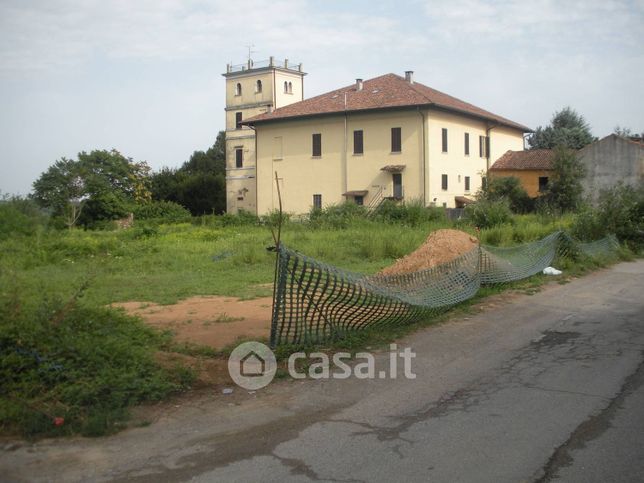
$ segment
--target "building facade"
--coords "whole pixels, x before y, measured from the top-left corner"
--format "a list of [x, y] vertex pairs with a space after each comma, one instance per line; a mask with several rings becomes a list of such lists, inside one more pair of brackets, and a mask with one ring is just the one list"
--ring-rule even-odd
[[246, 64], [234, 65], [227, 65], [226, 73], [222, 74], [226, 80], [226, 176], [227, 212], [232, 213], [242, 210], [257, 213], [256, 186], [256, 142], [254, 129], [241, 123], [246, 119], [303, 100], [304, 90], [302, 64], [292, 65], [288, 60], [280, 61], [271, 57], [268, 61], [256, 62], [249, 60]]
[[405, 77], [389, 74], [366, 81], [358, 79], [355, 84], [248, 119], [244, 124], [255, 129], [257, 138], [256, 197], [256, 213], [262, 215], [278, 208], [275, 173], [279, 181], [284, 211], [304, 214], [312, 208], [349, 201], [374, 207], [385, 199], [406, 200], [420, 200], [426, 205], [454, 207], [464, 198], [473, 196], [479, 188], [490, 164], [508, 150], [523, 150], [523, 134], [528, 128], [415, 82], [411, 71]]

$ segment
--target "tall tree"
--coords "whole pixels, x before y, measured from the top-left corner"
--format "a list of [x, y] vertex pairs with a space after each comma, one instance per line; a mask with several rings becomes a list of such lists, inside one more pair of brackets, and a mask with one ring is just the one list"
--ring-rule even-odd
[[200, 151], [196, 151], [191, 155], [190, 159], [183, 164], [180, 170], [190, 173], [196, 173], [225, 174], [225, 132], [220, 130], [214, 144], [206, 152]]
[[165, 168], [153, 175], [151, 179], [151, 190], [155, 200], [173, 201], [182, 205], [194, 215], [198, 215], [215, 213], [220, 214], [224, 212], [226, 207], [225, 190], [225, 132], [220, 130], [214, 144], [206, 151], [194, 151], [189, 160], [184, 163], [179, 169]]
[[150, 200], [150, 192], [148, 188], [149, 167], [145, 162], [136, 163], [114, 150], [95, 150], [88, 153], [80, 152], [77, 160], [62, 159], [56, 162], [34, 182], [34, 198], [41, 206], [49, 208], [58, 216], [64, 216], [68, 225], [73, 226], [77, 220], [87, 225], [99, 220], [110, 220], [125, 216], [130, 210], [133, 203]]
[[529, 136], [528, 141], [530, 145], [530, 149], [550, 149], [560, 146], [571, 149], [579, 149], [594, 141], [594, 139], [589, 126], [583, 117], [570, 107], [566, 107], [553, 115], [550, 125], [543, 127], [539, 126], [534, 133]]
[[552, 205], [563, 211], [573, 211], [580, 207], [582, 203], [583, 190], [582, 181], [586, 173], [586, 167], [574, 151], [559, 145], [555, 150], [555, 155], [553, 163], [553, 167], [554, 175], [549, 183], [546, 198]]

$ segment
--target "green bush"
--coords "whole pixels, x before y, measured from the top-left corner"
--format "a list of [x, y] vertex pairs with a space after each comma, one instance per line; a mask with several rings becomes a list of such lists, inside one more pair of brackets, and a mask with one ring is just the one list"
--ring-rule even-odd
[[355, 223], [366, 219], [368, 211], [364, 206], [358, 205], [352, 202], [345, 202], [343, 203], [329, 205], [321, 209], [316, 208], [312, 208], [309, 213], [308, 220], [309, 225], [315, 228], [324, 228], [345, 229]]
[[637, 188], [627, 185], [620, 184], [610, 189], [601, 191], [594, 207], [588, 207], [577, 215], [576, 219], [571, 229], [573, 235], [582, 240], [596, 240], [608, 234], [615, 234], [619, 240], [625, 242], [634, 249], [641, 249], [644, 244], [644, 185]]
[[474, 203], [468, 205], [464, 211], [464, 219], [473, 226], [483, 229], [513, 222], [512, 214], [508, 201], [504, 199], [495, 201], [482, 199]]
[[44, 211], [40, 209], [34, 201], [16, 196], [12, 197], [5, 196], [0, 198], [0, 240], [9, 238], [14, 235], [32, 235], [38, 230], [47, 226], [49, 217]]
[[373, 214], [374, 219], [383, 221], [403, 224], [409, 226], [415, 227], [425, 223], [442, 221], [446, 221], [445, 209], [436, 207], [425, 207], [422, 200], [411, 200], [404, 203], [397, 203], [391, 200], [385, 200]]
[[134, 220], [154, 220], [164, 222], [172, 223], [189, 221], [191, 218], [191, 212], [177, 203], [169, 201], [152, 201], [146, 203], [138, 204], [134, 206], [132, 211], [134, 215]]
[[[0, 432], [29, 436], [79, 433], [92, 436], [113, 432], [120, 427], [127, 416], [127, 407], [145, 401], [158, 400], [183, 387], [187, 382], [185, 370], [168, 371], [160, 368], [154, 361], [154, 353], [164, 342], [163, 337], [146, 326], [139, 320], [107, 308], [92, 308], [79, 305], [78, 295], [66, 302], [44, 299], [40, 303], [22, 299], [16, 292], [1, 294], [0, 305], [0, 378], [3, 382], [0, 391]], [[64, 418], [64, 423], [56, 426], [54, 418]]]
[[534, 210], [534, 200], [530, 198], [517, 177], [492, 177], [488, 185], [484, 195], [486, 199], [493, 201], [503, 200], [504, 199], [508, 201], [511, 210], [515, 213], [528, 213]]

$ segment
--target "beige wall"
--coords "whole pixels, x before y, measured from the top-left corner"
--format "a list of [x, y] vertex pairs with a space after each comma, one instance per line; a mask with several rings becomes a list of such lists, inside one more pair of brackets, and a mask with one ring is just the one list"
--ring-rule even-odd
[[[303, 81], [301, 76], [297, 74], [281, 71], [275, 71], [275, 84], [276, 82], [275, 91], [275, 104], [276, 108], [282, 107], [303, 100]], [[284, 82], [291, 82], [292, 86], [292, 93], [284, 93]]]
[[[486, 170], [486, 158], [479, 156], [479, 135], [485, 135], [486, 123], [435, 110], [422, 111], [426, 120], [415, 110], [347, 114], [346, 123], [343, 115], [261, 124], [257, 126], [258, 144], [258, 185], [257, 210], [261, 215], [278, 207], [274, 178], [275, 170], [281, 180], [284, 211], [303, 214], [312, 206], [314, 194], [321, 194], [323, 205], [344, 202], [343, 192], [352, 191], [368, 191], [364, 201], [367, 205], [383, 196], [393, 196], [393, 174], [380, 169], [388, 165], [405, 165], [402, 173], [404, 200], [424, 199], [426, 205], [434, 202], [439, 206], [454, 207], [456, 196], [473, 196], [481, 185], [481, 176]], [[509, 149], [521, 149], [523, 141], [522, 132], [507, 131], [491, 134], [493, 151], [503, 153]], [[391, 127], [400, 127], [402, 135], [402, 153], [391, 153]], [[363, 130], [364, 154], [354, 155], [353, 130]], [[322, 157], [312, 158], [312, 136], [315, 132], [322, 134]], [[448, 153], [442, 153], [442, 128], [448, 128]], [[467, 157], [464, 152], [464, 132], [470, 133], [470, 153]], [[423, 166], [423, 125], [425, 130], [426, 156], [428, 165]], [[448, 190], [441, 189], [442, 174], [448, 174]], [[470, 176], [470, 191], [465, 190], [465, 176]]]
[[550, 170], [494, 170], [490, 172], [490, 177], [514, 177], [518, 178], [529, 196], [534, 198], [540, 195], [539, 188], [539, 177], [547, 177], [551, 180], [554, 172]]
[[[428, 148], [429, 160], [428, 180], [429, 192], [429, 203], [434, 203], [438, 206], [454, 207], [455, 201], [455, 196], [472, 196], [480, 189], [482, 176], [486, 169], [486, 158], [480, 156], [479, 147], [479, 136], [485, 136], [486, 124], [482, 121], [478, 121], [439, 111], [428, 111], [428, 120], [429, 144]], [[448, 129], [448, 149], [447, 153], [442, 152], [442, 128]], [[442, 174], [448, 174], [448, 190], [442, 190]], [[469, 133], [469, 155], [465, 155], [465, 132]], [[465, 190], [465, 176], [470, 176], [470, 191]]]
[[509, 128], [499, 126], [494, 128], [490, 132], [491, 139], [490, 154], [490, 168], [493, 163], [509, 150], [520, 151], [524, 150], [524, 145], [523, 136], [518, 136], [517, 131]]

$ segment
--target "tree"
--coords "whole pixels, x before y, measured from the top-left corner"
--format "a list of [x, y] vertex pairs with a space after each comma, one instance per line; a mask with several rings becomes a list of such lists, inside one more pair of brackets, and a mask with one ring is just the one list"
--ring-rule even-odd
[[553, 162], [553, 169], [554, 173], [545, 195], [548, 202], [554, 207], [562, 211], [571, 211], [575, 210], [581, 206], [582, 202], [583, 191], [582, 180], [586, 172], [585, 166], [573, 150], [560, 146], [555, 149], [555, 154]]
[[77, 160], [62, 159], [56, 162], [34, 182], [33, 198], [42, 206], [51, 209], [55, 215], [64, 217], [67, 225], [73, 227], [77, 221], [86, 225], [102, 220], [111, 220], [126, 216], [131, 210], [132, 204], [146, 202], [152, 198], [148, 187], [149, 167], [145, 162], [136, 163], [120, 154], [117, 150], [95, 150], [88, 153], [80, 152]]
[[634, 133], [630, 128], [617, 125], [614, 129], [613, 133], [621, 137], [627, 138], [635, 140], [642, 140], [644, 137], [644, 132], [640, 134]]
[[555, 113], [552, 118], [549, 126], [543, 127], [539, 126], [534, 133], [529, 136], [528, 141], [530, 145], [530, 149], [552, 149], [558, 146], [562, 146], [571, 149], [579, 149], [594, 141], [594, 138], [587, 123], [583, 117], [568, 106], [560, 111]]
[[154, 199], [160, 201], [172, 201], [180, 204], [189, 210], [194, 215], [198, 215], [215, 213], [220, 214], [224, 212], [226, 207], [225, 186], [225, 132], [220, 130], [214, 144], [206, 151], [194, 151], [189, 160], [184, 163], [179, 169], [165, 168], [151, 176], [151, 190]]
[[180, 170], [190, 173], [200, 173], [221, 174], [225, 175], [225, 132], [220, 130], [214, 144], [206, 152], [200, 151], [195, 151], [191, 156], [189, 160], [183, 164]]

